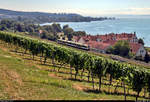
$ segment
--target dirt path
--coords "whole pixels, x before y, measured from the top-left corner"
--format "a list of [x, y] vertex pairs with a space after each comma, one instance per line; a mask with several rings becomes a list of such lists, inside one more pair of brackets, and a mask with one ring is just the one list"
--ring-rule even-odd
[[90, 87], [80, 84], [74, 83], [72, 87], [80, 91], [85, 91], [91, 89]]

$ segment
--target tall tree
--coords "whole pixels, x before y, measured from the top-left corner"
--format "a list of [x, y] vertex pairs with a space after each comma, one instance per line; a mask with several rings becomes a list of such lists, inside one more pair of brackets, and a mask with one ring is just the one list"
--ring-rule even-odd
[[112, 53], [116, 55], [125, 56], [129, 56], [130, 48], [129, 43], [126, 41], [121, 40], [119, 41], [113, 46], [108, 49], [107, 52]]
[[139, 43], [143, 45], [144, 45], [144, 43], [143, 39], [139, 38], [138, 43]]

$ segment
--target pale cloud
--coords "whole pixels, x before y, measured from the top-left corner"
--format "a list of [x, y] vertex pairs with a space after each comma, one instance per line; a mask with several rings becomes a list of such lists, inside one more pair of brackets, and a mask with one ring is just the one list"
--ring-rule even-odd
[[120, 14], [135, 15], [146, 15], [150, 14], [150, 8], [125, 8], [123, 9], [119, 9], [105, 10], [91, 10], [90, 12], [90, 10], [84, 14], [88, 14], [87, 15], [89, 14], [94, 16], [103, 15], [107, 15]]
[[128, 8], [128, 9], [120, 11], [121, 14], [134, 14], [139, 15], [150, 14], [150, 8]]
[[62, 9], [54, 9], [56, 8], [52, 9], [49, 11], [46, 12], [51, 12], [55, 13], [53, 12], [60, 13], [76, 13], [86, 16], [90, 16], [88, 15], [95, 16], [110, 15], [112, 15], [125, 14], [130, 15], [143, 15], [150, 14], [150, 8], [131, 8], [117, 9], [110, 9], [112, 10], [108, 9], [103, 10], [95, 9], [80, 9], [78, 8], [74, 9], [70, 8]]

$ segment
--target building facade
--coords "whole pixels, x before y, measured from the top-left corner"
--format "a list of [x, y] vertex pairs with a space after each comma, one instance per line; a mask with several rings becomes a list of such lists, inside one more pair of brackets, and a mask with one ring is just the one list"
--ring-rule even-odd
[[106, 50], [110, 47], [114, 45], [115, 45], [116, 42], [120, 40], [125, 40], [129, 42], [129, 44], [132, 54], [133, 52], [136, 56], [140, 56], [145, 57], [146, 51], [143, 45], [138, 43], [138, 39], [135, 33], [129, 33], [131, 34], [125, 33], [118, 34], [110, 33], [112, 34], [100, 35], [93, 36], [89, 35], [83, 36], [78, 37], [80, 36], [75, 36], [73, 37], [73, 41], [76, 42], [83, 44], [88, 44], [86, 45], [90, 46], [91, 50], [96, 52], [105, 53], [106, 53]]

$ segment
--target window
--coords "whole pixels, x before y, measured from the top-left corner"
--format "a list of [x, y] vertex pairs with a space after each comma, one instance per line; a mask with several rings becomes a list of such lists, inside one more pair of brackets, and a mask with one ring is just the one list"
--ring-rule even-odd
[[98, 38], [97, 41], [98, 42], [100, 42], [102, 40]]
[[140, 50], [140, 54], [141, 54], [145, 51], [142, 50]]
[[113, 40], [116, 40], [116, 37], [113, 37]]

